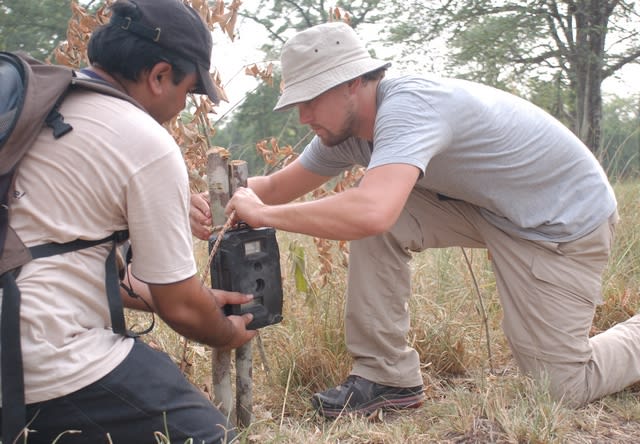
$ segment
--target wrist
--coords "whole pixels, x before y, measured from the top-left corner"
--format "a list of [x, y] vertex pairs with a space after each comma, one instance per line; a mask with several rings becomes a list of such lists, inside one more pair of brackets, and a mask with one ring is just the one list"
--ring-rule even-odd
[[227, 348], [232, 343], [236, 333], [236, 329], [233, 323], [224, 313], [221, 308], [219, 311], [221, 318], [218, 323], [216, 322], [217, 327], [214, 333], [215, 337], [214, 337], [211, 345], [217, 348]]
[[275, 216], [275, 212], [279, 210], [277, 206], [267, 205], [263, 204], [257, 212], [257, 216], [258, 222], [257, 226], [262, 227], [270, 227], [274, 226], [272, 222]]

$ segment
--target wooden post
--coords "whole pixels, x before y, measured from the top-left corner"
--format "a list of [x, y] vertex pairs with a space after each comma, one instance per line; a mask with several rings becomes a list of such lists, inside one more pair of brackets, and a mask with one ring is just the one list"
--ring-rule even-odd
[[[214, 397], [214, 401], [225, 415], [241, 427], [248, 427], [252, 420], [252, 345], [250, 340], [235, 351], [236, 363], [236, 404], [234, 409], [230, 370], [231, 359], [229, 351], [221, 351], [213, 349], [212, 372]], [[226, 221], [224, 210], [231, 195], [240, 187], [246, 187], [248, 178], [248, 164], [244, 161], [238, 160], [228, 161], [229, 154], [225, 149], [217, 147], [210, 149], [207, 153], [207, 174], [213, 227], [220, 229]]]
[[228, 202], [230, 197], [229, 188], [229, 164], [228, 160], [229, 154], [226, 149], [219, 147], [215, 147], [207, 150], [207, 178], [209, 193], [212, 222], [214, 227], [220, 227], [225, 223], [226, 219], [224, 212], [225, 207]]
[[242, 187], [247, 187], [248, 177], [248, 166], [246, 162], [241, 160], [231, 160], [229, 163], [230, 191], [230, 195], [233, 195], [237, 188]]
[[[207, 151], [207, 175], [210, 203], [210, 210], [212, 217], [212, 224], [219, 232], [226, 220], [224, 209], [229, 200], [229, 181], [228, 152], [224, 149], [217, 146]], [[231, 356], [230, 351], [221, 351], [214, 348], [212, 359], [212, 380], [215, 403], [227, 418], [235, 418], [234, 412], [230, 370]]]
[[[236, 403], [237, 425], [246, 428], [251, 424], [252, 420], [252, 341], [249, 341], [237, 349], [235, 353], [236, 361]], [[245, 161], [237, 160], [232, 160], [229, 164], [230, 195], [234, 194], [238, 187], [246, 187], [248, 178], [248, 166]]]

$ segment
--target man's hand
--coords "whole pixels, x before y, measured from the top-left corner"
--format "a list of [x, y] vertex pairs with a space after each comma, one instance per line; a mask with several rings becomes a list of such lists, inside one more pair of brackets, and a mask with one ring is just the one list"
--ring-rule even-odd
[[260, 209], [266, 207], [262, 200], [258, 197], [252, 189], [248, 188], [238, 188], [232, 196], [225, 209], [225, 213], [228, 217], [235, 210], [234, 224], [240, 221], [246, 222], [249, 226], [256, 228], [264, 226], [260, 218]]
[[[246, 313], [240, 316], [236, 315], [227, 316], [227, 319], [232, 323], [234, 332], [231, 342], [217, 348], [223, 350], [229, 350], [234, 349], [242, 345], [254, 337], [257, 331], [252, 330], [246, 330], [246, 326], [251, 322], [254, 314]], [[218, 306], [222, 309], [225, 304], [244, 304], [250, 302], [254, 296], [240, 293], [227, 291], [218, 289], [212, 289], [212, 292]]]
[[211, 235], [212, 223], [208, 199], [208, 193], [206, 192], [193, 194], [191, 195], [189, 216], [191, 229], [193, 235], [202, 240], [208, 240]]
[[246, 313], [240, 316], [236, 315], [231, 315], [227, 317], [233, 326], [234, 334], [231, 341], [224, 345], [216, 348], [220, 350], [231, 350], [241, 346], [253, 338], [257, 334], [257, 330], [247, 330], [246, 327], [253, 319], [253, 314], [249, 313]]
[[249, 303], [253, 297], [252, 295], [247, 295], [242, 293], [229, 291], [218, 289], [211, 289], [212, 293], [217, 305], [221, 308], [225, 305], [230, 304], [236, 305]]
[[224, 304], [246, 304], [252, 300], [252, 295], [216, 290], [204, 286], [200, 279], [195, 275], [185, 280], [171, 284], [148, 284], [156, 312], [171, 328], [182, 335], [201, 343], [225, 350], [236, 348], [245, 343], [255, 336], [256, 332], [252, 330], [246, 330], [246, 326], [254, 317], [250, 314], [239, 316], [225, 316], [222, 309]]

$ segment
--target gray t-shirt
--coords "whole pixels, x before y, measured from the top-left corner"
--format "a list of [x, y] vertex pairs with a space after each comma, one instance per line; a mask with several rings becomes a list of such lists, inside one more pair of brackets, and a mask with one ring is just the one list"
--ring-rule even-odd
[[615, 195], [600, 164], [586, 146], [567, 128], [544, 111], [529, 102], [497, 89], [463, 80], [412, 76], [381, 80], [377, 94], [378, 109], [376, 117], [373, 144], [354, 137], [335, 147], [325, 147], [316, 136], [299, 157], [303, 166], [319, 175], [334, 176], [355, 165], [373, 168], [387, 164], [400, 163], [414, 165], [422, 171], [416, 186], [476, 205], [490, 222], [504, 231], [525, 239], [561, 242], [570, 241], [589, 233], [608, 218], [616, 209]]

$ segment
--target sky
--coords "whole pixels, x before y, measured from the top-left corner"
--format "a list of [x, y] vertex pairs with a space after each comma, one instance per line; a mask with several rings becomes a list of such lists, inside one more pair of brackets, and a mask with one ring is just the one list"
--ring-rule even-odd
[[[212, 34], [213, 40], [212, 63], [220, 74], [229, 103], [222, 102], [217, 109], [217, 115], [222, 115], [244, 98], [245, 94], [257, 86], [258, 82], [250, 76], [244, 74], [245, 67], [256, 63], [261, 65], [265, 55], [258, 49], [266, 38], [266, 32], [259, 26], [247, 19], [239, 17], [236, 27], [237, 36], [233, 41], [218, 28]], [[247, 4], [251, 4], [252, 0], [243, 1], [242, 9]]]

